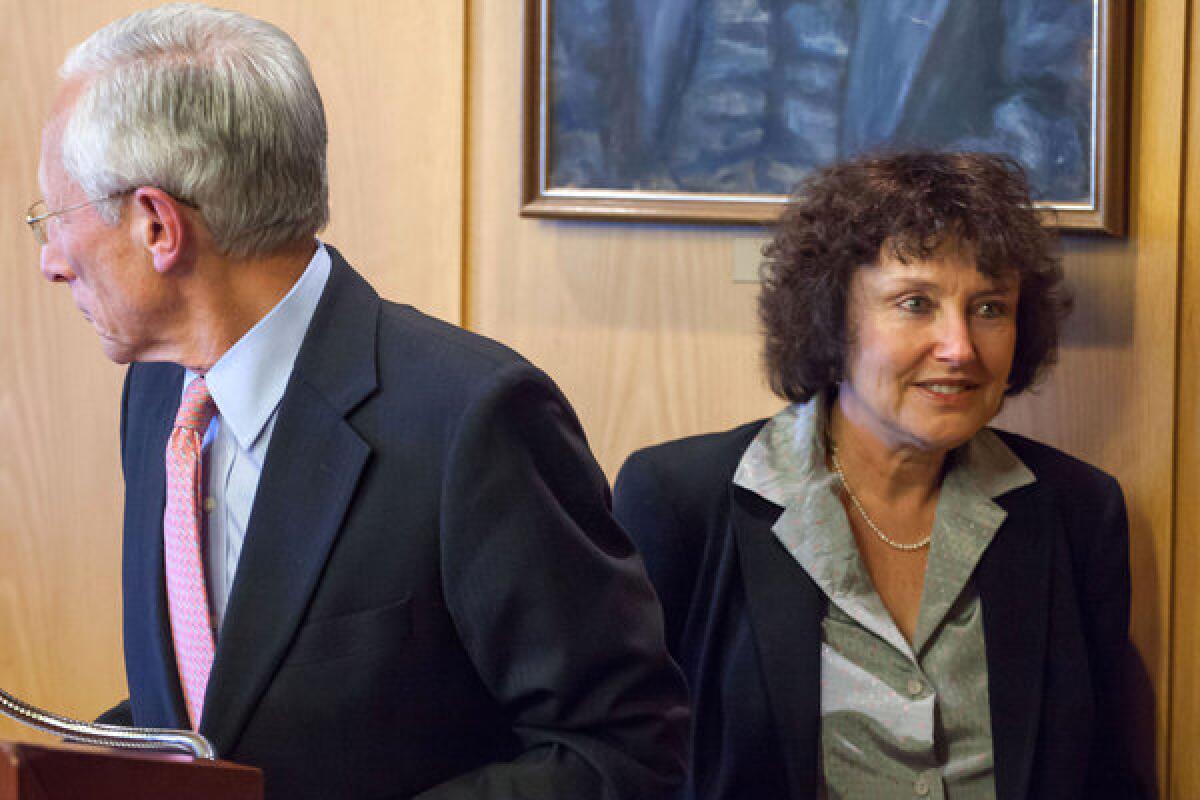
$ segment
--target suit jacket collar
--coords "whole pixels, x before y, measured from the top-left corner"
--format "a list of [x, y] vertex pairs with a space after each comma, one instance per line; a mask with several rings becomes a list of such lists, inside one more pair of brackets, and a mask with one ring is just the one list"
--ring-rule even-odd
[[351, 269], [337, 251], [329, 247], [334, 267], [307, 334], [281, 404], [251, 513], [224, 624], [220, 632], [200, 727], [221, 754], [232, 751], [254, 708], [273, 677], [303, 619], [370, 451], [345, 418], [377, 385], [376, 338], [380, 301], [377, 294]]
[[[1016, 800], [1027, 795], [1038, 732], [1048, 625], [1053, 544], [1057, 536], [1056, 512], [1044, 486], [1034, 482], [996, 499], [1008, 515], [974, 572], [984, 615], [997, 796], [1002, 800]], [[731, 518], [746, 595], [747, 607], [756, 641], [763, 680], [774, 714], [792, 798], [813, 797], [818, 774], [820, 711], [819, 685], [821, 628], [827, 605], [822, 592], [779, 542], [771, 529], [783, 509], [744, 488], [731, 486]]]
[[[333, 267], [284, 394], [256, 494], [224, 624], [220, 632], [200, 726], [222, 755], [232, 751], [253, 709], [278, 668], [305, 613], [370, 450], [345, 419], [377, 386], [376, 337], [381, 301], [372, 288], [330, 247]], [[149, 682], [159, 707], [173, 706], [175, 720], [163, 719], [163, 724], [186, 724], [171, 641], [163, 579], [162, 519], [165, 485], [162, 455], [178, 404], [183, 370], [175, 367], [151, 389], [144, 445], [127, 478], [132, 498], [126, 511], [140, 535], [132, 537], [126, 565], [136, 571], [141, 591], [149, 591], [151, 602], [138, 605], [148, 612], [131, 631], [137, 653], [150, 654]]]
[[982, 605], [987, 651], [989, 702], [991, 709], [996, 791], [1000, 800], [1013, 800], [1027, 796], [1039, 727], [1051, 602], [1051, 578], [1054, 556], [1054, 542], [1061, 538], [1058, 529], [1061, 524], [1047, 488], [1037, 482], [1011, 492], [996, 500], [1009, 514], [976, 568], [975, 579]]
[[739, 486], [731, 487], [732, 522], [748, 609], [762, 673], [784, 759], [790, 795], [798, 800], [815, 796], [817, 782], [820, 705], [820, 658], [821, 624], [826, 612], [826, 597], [799, 564], [786, 551], [771, 530], [782, 508]]
[[127, 677], [131, 688], [131, 704], [136, 724], [143, 726], [176, 728], [187, 727], [187, 715], [178, 678], [167, 608], [164, 572], [163, 516], [165, 509], [165, 449], [180, 399], [184, 369], [173, 365], [152, 365], [140, 368], [148, 383], [148, 395], [135, 421], [125, 415], [124, 451], [135, 455], [124, 457], [126, 482], [124, 564], [124, 629]]

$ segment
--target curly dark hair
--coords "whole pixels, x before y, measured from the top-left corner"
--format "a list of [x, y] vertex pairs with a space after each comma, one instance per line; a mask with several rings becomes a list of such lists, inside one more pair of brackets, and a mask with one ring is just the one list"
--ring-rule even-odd
[[765, 332], [765, 363], [772, 390], [792, 402], [803, 402], [836, 386], [843, 379], [847, 344], [847, 302], [853, 274], [865, 265], [878, 265], [883, 249], [903, 263], [929, 259], [944, 242], [966, 245], [981, 273], [993, 279], [1015, 270], [1020, 280], [1015, 351], [1006, 395], [1016, 395], [1034, 384], [1056, 360], [1060, 326], [1072, 305], [1055, 247], [1055, 237], [1043, 226], [1032, 204], [1024, 171], [1012, 158], [993, 154], [909, 152], [864, 157], [831, 165], [808, 176], [800, 185], [778, 223], [773, 241], [765, 247], [759, 313]]

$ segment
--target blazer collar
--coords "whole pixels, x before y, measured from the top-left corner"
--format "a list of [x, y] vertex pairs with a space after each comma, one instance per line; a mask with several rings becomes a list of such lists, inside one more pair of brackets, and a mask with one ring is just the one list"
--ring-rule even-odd
[[1054, 544], [1060, 538], [1058, 514], [1043, 483], [1031, 483], [996, 500], [1008, 515], [976, 569], [975, 580], [980, 596], [984, 620], [997, 798], [1013, 800], [1027, 796], [1039, 727], [1050, 613]]
[[374, 290], [330, 247], [332, 270], [283, 397], [254, 502], [224, 624], [220, 633], [200, 727], [222, 755], [231, 752], [252, 712], [278, 668], [308, 606], [371, 449], [347, 422], [346, 416], [374, 391], [377, 385], [376, 338], [381, 302]]
[[732, 522], [748, 609], [764, 682], [785, 761], [790, 795], [797, 800], [812, 797], [816, 791], [820, 709], [820, 656], [821, 624], [826, 612], [826, 597], [779, 541], [771, 529], [783, 509], [742, 487], [731, 486]]

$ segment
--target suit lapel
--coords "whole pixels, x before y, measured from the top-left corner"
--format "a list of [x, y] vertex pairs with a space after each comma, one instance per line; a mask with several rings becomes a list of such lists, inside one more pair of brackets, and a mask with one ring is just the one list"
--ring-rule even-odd
[[175, 660], [168, 614], [163, 567], [164, 553], [162, 527], [165, 504], [165, 450], [180, 400], [184, 370], [179, 367], [162, 365], [134, 366], [147, 397], [138, 401], [146, 406], [146, 413], [138, 417], [139, 423], [126, 432], [124, 463], [128, 464], [125, 521], [125, 637], [130, 685], [149, 688], [135, 697], [135, 719], [138, 724], [162, 727], [187, 727], [187, 719]]
[[820, 699], [819, 689], [821, 622], [825, 612], [825, 597], [801, 567], [787, 552], [771, 530], [780, 513], [780, 508], [739, 487], [733, 487], [732, 518], [749, 613], [763, 677], [784, 755], [791, 796], [795, 798], [811, 797], [816, 789]]
[[222, 754], [231, 752], [255, 705], [266, 690], [304, 616], [371, 450], [346, 421], [346, 415], [373, 391], [376, 385], [375, 339], [380, 300], [373, 290], [331, 249], [333, 265], [329, 281], [307, 333], [281, 405], [254, 501], [207, 692], [201, 728]]
[[1027, 796], [1033, 756], [1038, 736], [1047, 638], [1053, 551], [1057, 515], [1044, 490], [1036, 483], [996, 500], [1009, 514], [977, 567], [976, 580], [983, 608], [997, 796], [1001, 800], [1014, 800]]
[[932, 40], [947, 10], [949, 0], [908, 0], [902, 3], [891, 0], [866, 0], [860, 2], [858, 32], [851, 52], [845, 103], [842, 118], [842, 153], [851, 156], [878, 147], [891, 139], [900, 124], [906, 104], [911, 96], [914, 82], [924, 62]]

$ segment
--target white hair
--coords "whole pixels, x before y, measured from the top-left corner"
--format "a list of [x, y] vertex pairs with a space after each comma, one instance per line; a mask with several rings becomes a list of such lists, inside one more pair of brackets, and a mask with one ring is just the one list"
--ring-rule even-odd
[[[237, 257], [261, 255], [315, 235], [328, 222], [327, 135], [323, 105], [307, 61], [293, 40], [276, 26], [235, 12], [182, 3], [136, 13], [99, 29], [69, 54], [59, 73], [65, 81], [80, 81], [83, 87], [63, 130], [62, 166], [92, 200], [109, 197], [143, 186], [153, 186], [199, 208], [220, 252]], [[121, 211], [117, 203], [100, 203], [97, 208], [109, 224], [116, 224]]]

